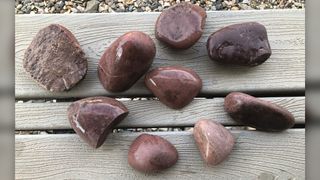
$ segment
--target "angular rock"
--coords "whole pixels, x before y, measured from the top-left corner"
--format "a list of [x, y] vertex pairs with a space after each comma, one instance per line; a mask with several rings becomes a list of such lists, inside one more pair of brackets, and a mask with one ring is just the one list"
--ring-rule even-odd
[[51, 91], [58, 92], [69, 90], [85, 77], [87, 70], [87, 60], [84, 53], [75, 37], [69, 30], [62, 26], [57, 24], [52, 24], [40, 30], [34, 38], [29, 46], [26, 50], [24, 55], [23, 66], [26, 72], [40, 85], [46, 89]]
[[147, 134], [142, 134], [136, 138], [132, 143], [129, 150], [128, 155], [128, 162], [131, 167], [141, 172], [149, 173], [152, 172], [156, 172], [161, 170], [166, 169], [172, 166], [177, 162], [178, 158], [178, 153], [176, 149], [170, 142], [163, 138], [159, 136]]
[[194, 138], [200, 152], [202, 158], [206, 163], [208, 165], [217, 165], [226, 159], [231, 152], [233, 147], [235, 143], [234, 137], [233, 136], [225, 127], [218, 123], [210, 120], [208, 120], [202, 119], [204, 120], [200, 120], [195, 124], [193, 132]]
[[68, 111], [68, 115], [69, 121], [72, 127], [79, 136], [86, 142], [93, 147], [96, 148], [100, 147], [106, 139], [108, 135], [118, 123], [122, 121], [129, 113], [127, 108], [120, 102], [114, 99], [106, 97], [91, 97], [83, 99], [74, 102], [69, 106]]
[[206, 18], [206, 14], [205, 10], [200, 7], [196, 5], [191, 4], [182, 2], [162, 12], [158, 18], [156, 23], [155, 30], [155, 35], [158, 40], [161, 41], [174, 48], [181, 49], [186, 49], [190, 47], [196, 43], [200, 38], [203, 32], [204, 27]]
[[99, 62], [98, 71], [99, 78], [101, 83], [106, 90], [113, 92], [119, 92], [124, 91], [130, 88], [150, 67], [153, 61], [154, 56], [155, 58], [156, 49], [155, 45], [152, 39], [147, 35], [141, 32], [136, 31], [132, 31], [125, 34], [120, 37], [109, 46], [106, 50], [101, 58]]
[[271, 55], [271, 50], [268, 39], [266, 28], [262, 25], [258, 23], [254, 22], [247, 22], [228, 26], [217, 31], [210, 35], [207, 41], [207, 50], [210, 58], [215, 61], [227, 64], [232, 64], [246, 66], [256, 66], [261, 64], [265, 62]]
[[152, 93], [159, 98], [162, 103], [174, 109], [178, 109], [182, 108], [191, 102], [195, 96], [199, 93], [202, 87], [202, 81], [198, 75], [191, 69], [183, 67], [177, 66], [168, 66], [166, 67], [162, 67], [154, 69], [147, 73], [145, 77], [145, 84]]
[[291, 127], [295, 124], [294, 116], [287, 110], [277, 105], [267, 101], [260, 99], [254, 97], [243, 93], [238, 92], [234, 92], [227, 95], [225, 99], [224, 105], [225, 109], [228, 113], [234, 120], [244, 124], [255, 128], [259, 130], [268, 131], [282, 131], [287, 129]]

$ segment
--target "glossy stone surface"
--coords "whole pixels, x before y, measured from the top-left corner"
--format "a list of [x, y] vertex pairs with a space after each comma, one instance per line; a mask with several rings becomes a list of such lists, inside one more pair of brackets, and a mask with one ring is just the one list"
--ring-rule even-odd
[[145, 84], [152, 93], [159, 98], [162, 103], [174, 109], [178, 109], [182, 108], [191, 102], [195, 96], [199, 93], [202, 87], [202, 81], [198, 75], [191, 69], [179, 66], [170, 66], [166, 67], [162, 67], [154, 69], [147, 73], [145, 79]]
[[25, 52], [23, 62], [23, 66], [26, 72], [40, 85], [46, 89], [55, 92], [59, 92], [68, 90], [75, 86], [79, 81], [85, 77], [87, 70], [87, 60], [84, 53], [80, 47], [80, 45], [74, 36], [69, 30], [62, 26], [57, 24], [51, 24], [38, 32]]
[[230, 131], [220, 124], [211, 120], [210, 120], [203, 119], [196, 122], [193, 132], [194, 138], [200, 152], [202, 158], [206, 163], [208, 165], [217, 165], [226, 159], [231, 152], [235, 143], [234, 137], [233, 136], [230, 132]]
[[147, 134], [142, 134], [136, 138], [132, 143], [129, 150], [128, 155], [128, 162], [131, 167], [141, 172], [147, 173], [160, 171], [161, 170], [166, 169], [172, 166], [177, 162], [178, 158], [178, 153], [176, 149], [170, 142], [163, 138], [159, 136]]
[[259, 130], [268, 131], [281, 131], [289, 128], [293, 126], [295, 122], [293, 115], [287, 110], [277, 105], [267, 101], [250, 96], [250, 95], [238, 92], [234, 92], [227, 95], [224, 103], [225, 109], [231, 117], [235, 120], [248, 126], [254, 127]]
[[106, 90], [113, 92], [119, 92], [124, 91], [130, 88], [143, 74], [147, 72], [151, 65], [155, 56], [156, 52], [156, 48], [154, 43], [152, 39], [147, 35], [141, 32], [136, 31], [132, 31], [125, 34], [120, 37], [109, 46], [104, 53], [99, 62], [98, 71], [98, 75], [101, 83]]
[[196, 43], [200, 38], [203, 32], [204, 27], [206, 18], [206, 13], [203, 8], [196, 5], [191, 4], [182, 2], [168, 9], [163, 11], [158, 18], [156, 23], [155, 32], [156, 38], [161, 41], [174, 48], [181, 49], [186, 49], [190, 47]]
[[90, 145], [95, 148], [97, 148], [101, 146], [105, 140], [109, 133], [111, 133], [114, 127], [128, 115], [128, 109], [120, 102], [114, 99], [106, 97], [91, 97], [83, 99], [74, 102], [69, 106], [68, 111], [68, 115], [69, 121], [72, 127], [79, 136]]
[[217, 31], [210, 35], [207, 41], [207, 50], [210, 58], [215, 61], [227, 64], [231, 64], [247, 66], [256, 66], [261, 64], [265, 62], [271, 55], [271, 50], [268, 39], [266, 28], [262, 25], [258, 23], [254, 22], [247, 22], [228, 26]]

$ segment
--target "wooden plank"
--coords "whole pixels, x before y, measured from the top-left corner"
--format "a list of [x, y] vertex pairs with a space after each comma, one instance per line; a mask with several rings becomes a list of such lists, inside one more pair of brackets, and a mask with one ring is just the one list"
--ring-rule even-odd
[[[154, 36], [154, 25], [159, 13], [140, 13], [102, 14], [53, 15], [17, 15], [15, 26], [15, 54], [16, 58], [15, 85], [17, 98], [52, 98], [81, 97], [99, 95], [128, 96], [139, 96], [150, 95], [150, 93], [145, 87], [142, 80], [138, 81], [131, 89], [125, 92], [116, 94], [110, 93], [104, 90], [97, 77], [97, 63], [104, 50], [118, 37], [124, 33], [133, 30], [137, 30], [142, 31], [148, 34], [154, 39], [157, 48], [157, 52], [153, 67], [169, 65], [183, 65], [194, 69], [200, 76], [203, 80], [203, 88], [201, 92], [202, 95], [224, 94], [231, 91], [239, 91], [263, 93], [283, 93], [288, 91], [297, 92], [303, 92], [305, 87], [305, 10], [267, 10], [265, 11], [230, 11], [208, 12], [208, 17], [206, 23], [205, 31], [201, 39], [191, 48], [187, 50], [179, 51], [173, 50], [162, 44], [157, 41]], [[74, 87], [71, 91], [62, 93], [53, 93], [46, 91], [40, 87], [32, 80], [27, 76], [22, 67], [22, 61], [24, 52], [28, 45], [39, 29], [44, 27], [52, 23], [58, 23], [63, 25], [70, 29], [76, 36], [89, 59], [89, 68], [87, 76], [78, 86]], [[273, 54], [267, 62], [260, 66], [254, 68], [250, 68], [234, 66], [224, 66], [213, 62], [208, 58], [205, 44], [208, 37], [211, 33], [225, 26], [246, 21], [258, 21], [266, 26]]]
[[153, 133], [161, 136], [167, 139], [175, 145], [179, 153], [179, 159], [176, 165], [165, 171], [154, 174], [144, 174], [134, 171], [127, 163], [127, 154], [129, 146], [134, 138], [138, 137], [138, 133], [117, 133], [110, 136], [101, 148], [95, 150], [87, 145], [74, 134], [44, 135], [16, 135], [16, 156], [15, 163], [17, 179], [104, 179], [178, 179], [262, 179], [269, 177], [268, 179], [305, 179], [305, 133], [304, 129], [296, 129], [278, 133], [266, 133], [255, 131], [232, 131], [237, 138], [237, 142], [230, 156], [221, 164], [215, 167], [206, 167], [200, 157], [200, 155], [194, 142], [191, 132], [161, 132]]
[[[232, 120], [223, 109], [224, 98], [215, 98], [213, 99], [196, 99], [188, 106], [180, 110], [173, 110], [165, 106], [156, 100], [141, 100], [129, 101], [131, 100], [122, 101], [128, 108], [130, 112], [127, 118], [122, 121], [117, 127], [164, 127], [185, 126], [183, 127], [192, 126], [200, 118], [211, 118], [225, 125], [242, 125]], [[60, 103], [16, 103], [16, 118], [16, 130], [29, 130], [36, 129], [40, 130], [47, 129], [71, 129], [67, 117], [67, 109], [71, 102], [62, 102]], [[287, 108], [295, 116], [297, 124], [304, 124], [305, 120], [305, 97], [283, 97], [279, 98], [263, 98]]]

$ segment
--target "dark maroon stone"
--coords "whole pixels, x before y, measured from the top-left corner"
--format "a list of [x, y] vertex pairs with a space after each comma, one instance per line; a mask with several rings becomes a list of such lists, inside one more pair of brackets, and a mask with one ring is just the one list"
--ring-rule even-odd
[[178, 158], [178, 153], [176, 149], [170, 142], [163, 138], [159, 136], [147, 134], [142, 134], [136, 138], [132, 143], [129, 150], [128, 155], [128, 162], [130, 166], [139, 171], [147, 173], [159, 171], [168, 168], [172, 166], [177, 162]]
[[120, 37], [109, 46], [106, 50], [100, 60], [98, 68], [98, 75], [101, 83], [106, 90], [113, 92], [119, 92], [124, 91], [130, 88], [143, 74], [147, 72], [151, 65], [155, 56], [156, 50], [155, 44], [151, 38], [147, 35], [141, 32], [133, 31], [125, 34]]
[[23, 66], [27, 73], [39, 84], [46, 89], [51, 91], [58, 92], [69, 90], [85, 77], [87, 70], [87, 60], [84, 53], [75, 37], [69, 30], [62, 26], [57, 24], [52, 24], [40, 30], [26, 50], [24, 55]]
[[218, 123], [210, 120], [203, 119], [198, 121], [195, 125], [193, 132], [194, 138], [200, 152], [201, 156], [208, 166], [209, 165], [216, 165], [220, 163], [226, 159], [231, 152], [235, 143], [235, 141], [233, 135], [225, 127]]
[[233, 119], [239, 122], [244, 124], [255, 128], [259, 130], [268, 131], [280, 131], [285, 130], [291, 127], [295, 124], [294, 116], [287, 110], [277, 105], [267, 101], [260, 99], [254, 97], [243, 93], [237, 92], [233, 92], [226, 96], [224, 104], [225, 109]]
[[68, 109], [68, 115], [69, 121], [72, 127], [79, 136], [90, 145], [95, 148], [97, 148], [101, 146], [110, 132], [112, 132], [113, 128], [128, 115], [128, 111], [126, 107], [120, 102], [114, 99], [106, 97], [91, 97], [76, 101], [71, 104]]
[[162, 12], [158, 18], [156, 23], [155, 32], [156, 38], [161, 41], [174, 48], [181, 49], [186, 49], [190, 47], [196, 43], [200, 38], [203, 32], [204, 27], [206, 18], [206, 13], [204, 9], [196, 5], [191, 4], [182, 2]]
[[246, 23], [231, 25], [221, 29], [210, 35], [207, 41], [207, 50], [210, 58], [215, 61], [227, 64], [231, 64], [247, 66], [256, 66], [261, 64], [269, 58], [271, 54], [271, 50], [268, 39], [266, 28], [262, 25], [258, 23], [254, 22], [248, 22]]
[[170, 66], [166, 67], [162, 67], [154, 69], [147, 73], [145, 79], [145, 84], [152, 93], [159, 98], [160, 101], [166, 105], [174, 109], [178, 109], [182, 108], [191, 102], [195, 96], [199, 93], [202, 87], [202, 82], [199, 76], [191, 69], [183, 67], [175, 66]]

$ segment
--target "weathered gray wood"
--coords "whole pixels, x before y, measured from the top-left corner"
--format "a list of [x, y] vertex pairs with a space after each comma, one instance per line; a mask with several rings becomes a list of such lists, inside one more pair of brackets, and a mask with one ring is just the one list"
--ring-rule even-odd
[[[145, 100], [129, 101], [131, 100], [122, 101], [128, 108], [130, 112], [128, 117], [121, 122], [117, 127], [161, 127], [184, 126], [192, 126], [200, 118], [211, 118], [225, 125], [241, 125], [231, 119], [223, 109], [223, 98], [216, 98], [212, 99], [196, 99], [188, 106], [180, 110], [173, 110], [167, 107], [156, 100]], [[69, 102], [63, 102], [59, 103], [16, 103], [16, 130], [49, 129], [71, 129], [67, 117], [67, 109], [70, 104]], [[305, 97], [282, 97], [280, 98], [263, 98], [265, 99], [287, 108], [295, 117], [297, 124], [303, 124], [305, 121]]]
[[[305, 10], [285, 10], [279, 11], [267, 10], [265, 11], [248, 11], [232, 12], [228, 11], [208, 12], [208, 16], [204, 34], [197, 44], [188, 50], [180, 51], [173, 50], [158, 42], [154, 37], [154, 25], [159, 13], [151, 13], [94, 14], [60, 15], [16, 15], [15, 38], [16, 71], [15, 84], [17, 98], [36, 98], [51, 97], [55, 98], [70, 97], [80, 97], [98, 95], [111, 95], [102, 88], [97, 77], [97, 63], [105, 48], [109, 46], [111, 42], [124, 33], [133, 30], [137, 30], [142, 31], [148, 34], [155, 40], [157, 48], [157, 54], [154, 62], [153, 67], [178, 64], [193, 68], [200, 76], [203, 80], [204, 85], [201, 93], [205, 95], [210, 94], [224, 94], [231, 91], [240, 91], [269, 93], [272, 92], [303, 91], [305, 87]], [[53, 93], [45, 91], [26, 75], [22, 67], [22, 61], [24, 52], [28, 45], [39, 29], [51, 23], [58, 23], [63, 25], [71, 30], [79, 41], [89, 59], [89, 70], [85, 79], [77, 86], [69, 92], [61, 93]], [[265, 25], [267, 29], [273, 54], [267, 62], [260, 66], [253, 68], [220, 65], [209, 60], [206, 50], [206, 39], [213, 32], [225, 26], [246, 21], [257, 21]], [[137, 96], [150, 95], [150, 92], [144, 87], [142, 79], [129, 90], [125, 92], [117, 94], [110, 94], [119, 96], [126, 95]]]
[[278, 133], [266, 133], [255, 131], [232, 131], [237, 138], [237, 142], [230, 156], [221, 164], [215, 167], [206, 167], [201, 159], [198, 151], [190, 132], [161, 132], [153, 133], [161, 136], [167, 139], [175, 145], [179, 153], [179, 159], [177, 164], [171, 168], [165, 171], [151, 175], [144, 174], [134, 171], [127, 163], [127, 154], [129, 146], [134, 138], [138, 137], [138, 133], [119, 133], [111, 135], [101, 148], [95, 150], [82, 141], [77, 135], [73, 134], [45, 135], [16, 135], [16, 146], [15, 171], [17, 179], [137, 179], [141, 180], [148, 179], [221, 179], [242, 179], [251, 180], [262, 179], [268, 177], [272, 179], [305, 179], [305, 136], [304, 129], [296, 129]]

